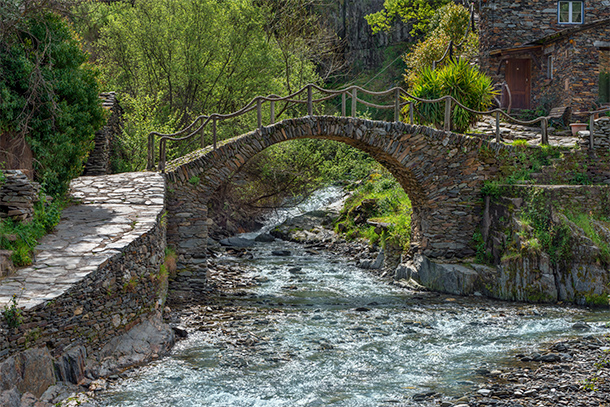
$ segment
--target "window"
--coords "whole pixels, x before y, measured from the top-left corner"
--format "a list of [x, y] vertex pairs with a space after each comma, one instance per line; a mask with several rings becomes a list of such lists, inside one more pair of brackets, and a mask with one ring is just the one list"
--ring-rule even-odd
[[547, 59], [547, 78], [549, 79], [553, 79], [553, 68], [554, 68], [553, 64], [554, 60], [553, 61], [553, 56], [549, 55]]
[[561, 24], [582, 24], [584, 20], [583, 16], [584, 14], [584, 7], [582, 1], [558, 1], [558, 22]]

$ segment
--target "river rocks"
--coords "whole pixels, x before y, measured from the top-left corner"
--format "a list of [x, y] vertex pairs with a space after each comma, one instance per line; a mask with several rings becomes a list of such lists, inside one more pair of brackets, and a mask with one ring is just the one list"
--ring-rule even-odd
[[263, 234], [259, 234], [254, 240], [257, 242], [268, 243], [275, 241], [275, 239], [271, 234], [265, 233], [261, 233]]
[[184, 338], [188, 337], [188, 332], [184, 327], [180, 326], [173, 326], [171, 327], [176, 336], [180, 338]]
[[271, 253], [272, 255], [277, 256], [284, 257], [291, 256], [291, 251], [287, 250], [273, 250]]
[[561, 350], [567, 352], [565, 357], [553, 352], [544, 351], [530, 357], [515, 367], [510, 367], [497, 376], [486, 376], [483, 388], [491, 390], [492, 394], [482, 394], [480, 390], [475, 391], [469, 406], [474, 407], [494, 406], [499, 407], [530, 406], [543, 407], [606, 406], [610, 405], [610, 373], [607, 353], [603, 351], [610, 345], [609, 338], [584, 337], [556, 343], [551, 346], [551, 350]]
[[302, 215], [289, 219], [280, 225], [274, 228], [270, 233], [273, 237], [283, 240], [308, 244], [326, 242], [331, 242], [337, 238], [333, 231], [325, 228], [323, 224], [331, 224], [333, 219], [338, 215], [335, 211], [328, 211], [319, 210], [308, 212]]
[[21, 398], [19, 393], [16, 388], [13, 387], [12, 389], [3, 391], [0, 394], [0, 406], [5, 407], [20, 407], [20, 400]]
[[[406, 263], [397, 268], [400, 277], [409, 276], [417, 282], [429, 289], [450, 294], [469, 295], [473, 294], [478, 289], [481, 278], [478, 271], [465, 265], [460, 264], [442, 263], [433, 261], [422, 255], [415, 255], [413, 260]], [[492, 271], [481, 268], [481, 274], [486, 273], [492, 273]]]
[[224, 246], [237, 247], [239, 248], [250, 247], [254, 245], [254, 241], [252, 240], [239, 237], [231, 237], [229, 238], [220, 240], [219, 243]]
[[174, 343], [174, 334], [167, 324], [163, 323], [158, 315], [147, 319], [124, 334], [113, 339], [105, 345], [99, 354], [100, 361], [100, 367], [95, 366], [91, 367], [96, 376], [105, 376], [122, 368], [145, 363], [166, 353]]
[[62, 381], [77, 384], [81, 383], [85, 377], [85, 370], [87, 354], [86, 347], [82, 346], [73, 346], [66, 349], [63, 354], [59, 357], [55, 363], [55, 369], [59, 380]]
[[55, 383], [55, 375], [53, 365], [53, 360], [47, 348], [32, 348], [9, 358], [0, 364], [0, 390], [9, 390], [15, 386], [21, 392], [30, 392], [37, 397], [41, 396], [46, 389]]
[[578, 322], [572, 325], [572, 329], [579, 330], [585, 330], [587, 331], [591, 329], [591, 327], [590, 325], [586, 323], [581, 321], [582, 322]]

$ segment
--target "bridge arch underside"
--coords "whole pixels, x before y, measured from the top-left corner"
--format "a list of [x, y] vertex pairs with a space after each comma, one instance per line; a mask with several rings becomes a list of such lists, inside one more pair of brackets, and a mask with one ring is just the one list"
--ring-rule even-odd
[[271, 145], [290, 140], [305, 138], [336, 140], [365, 151], [388, 169], [402, 186], [411, 199], [413, 208], [411, 251], [433, 258], [469, 257], [473, 255], [472, 239], [482, 217], [481, 185], [495, 170], [485, 165], [480, 158], [481, 147], [485, 145], [497, 150], [505, 147], [479, 139], [420, 126], [360, 119], [323, 116], [312, 116], [303, 118], [286, 120], [271, 126], [265, 127], [225, 142], [215, 150], [205, 149], [192, 153], [187, 157], [168, 164], [166, 174], [168, 181], [168, 240], [177, 250], [184, 265], [202, 263], [207, 237], [207, 204], [209, 197], [250, 159]]

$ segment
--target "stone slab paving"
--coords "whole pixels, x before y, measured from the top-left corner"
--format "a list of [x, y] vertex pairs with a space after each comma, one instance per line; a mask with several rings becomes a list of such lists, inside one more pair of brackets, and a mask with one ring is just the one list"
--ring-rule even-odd
[[[533, 145], [541, 145], [541, 131], [540, 127], [529, 127], [511, 123], [500, 122], [500, 133], [502, 138], [509, 142], [516, 140], [527, 140], [528, 144]], [[549, 144], [553, 146], [570, 147], [575, 147], [581, 138], [572, 136], [570, 131], [554, 131], [551, 127], [549, 130]], [[485, 119], [478, 122], [473, 126], [473, 130], [486, 135], [491, 138], [495, 138], [495, 119]]]
[[0, 281], [0, 310], [9, 302], [13, 294], [18, 295], [18, 305], [27, 309], [58, 297], [64, 293], [74, 284], [81, 281], [124, 247], [153, 228], [157, 218], [164, 209], [165, 182], [161, 174], [149, 172], [142, 172], [90, 177], [80, 177], [71, 182], [70, 193], [79, 204], [66, 208], [63, 212], [60, 222], [52, 233], [44, 237], [36, 247], [32, 265], [18, 270], [16, 274]]

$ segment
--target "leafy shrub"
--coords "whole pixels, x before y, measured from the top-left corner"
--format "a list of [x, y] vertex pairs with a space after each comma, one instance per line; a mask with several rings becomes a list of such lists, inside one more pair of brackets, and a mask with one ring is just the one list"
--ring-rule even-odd
[[[0, 45], [0, 133], [20, 133], [25, 134], [34, 154], [35, 176], [48, 194], [61, 195], [66, 191], [69, 181], [80, 174], [88, 153], [92, 147], [94, 133], [103, 124], [104, 114], [98, 96], [98, 88], [94, 70], [86, 64], [87, 56], [81, 49], [68, 26], [59, 16], [42, 11], [40, 15], [29, 15], [16, 21], [13, 29], [3, 33], [6, 41]], [[3, 7], [0, 16], [11, 11]]]
[[[484, 111], [490, 108], [495, 93], [491, 79], [464, 60], [451, 62], [436, 71], [426, 66], [415, 79], [411, 91], [413, 96], [423, 99], [437, 99], [449, 94], [468, 108], [480, 111]], [[443, 126], [444, 122], [445, 103], [424, 103], [413, 100], [417, 113], [416, 120], [422, 124], [432, 124], [439, 128]], [[457, 106], [452, 106], [452, 127], [455, 131], [464, 132], [478, 120], [478, 116], [467, 111]], [[402, 113], [408, 114], [406, 110]]]

